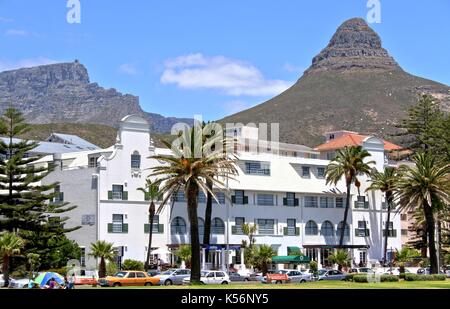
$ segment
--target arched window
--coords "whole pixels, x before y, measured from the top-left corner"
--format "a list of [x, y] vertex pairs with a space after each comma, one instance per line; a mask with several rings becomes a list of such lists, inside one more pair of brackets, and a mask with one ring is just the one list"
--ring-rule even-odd
[[199, 217], [198, 218], [198, 227], [199, 235], [204, 235], [204, 227], [205, 223], [203, 219]]
[[139, 153], [140, 152], [134, 151], [132, 155], [131, 156], [131, 168], [135, 169], [139, 169], [141, 164], [141, 157]]
[[214, 234], [224, 234], [225, 230], [225, 226], [223, 220], [219, 218], [215, 217], [217, 218], [213, 218], [211, 226], [211, 233]]
[[334, 229], [333, 224], [329, 221], [324, 221], [321, 226], [321, 235], [324, 236], [333, 236], [334, 234]]
[[305, 231], [305, 235], [317, 235], [318, 233], [318, 228], [317, 223], [311, 220], [306, 223]]
[[171, 225], [171, 234], [175, 234], [180, 235], [186, 234], [186, 221], [181, 217], [176, 217], [172, 220]]
[[[336, 232], [336, 235], [339, 236], [341, 235], [341, 231], [344, 225], [344, 223], [342, 220], [338, 225]], [[349, 236], [350, 232], [349, 231], [349, 226], [350, 225], [346, 224], [344, 232], [344, 236]]]

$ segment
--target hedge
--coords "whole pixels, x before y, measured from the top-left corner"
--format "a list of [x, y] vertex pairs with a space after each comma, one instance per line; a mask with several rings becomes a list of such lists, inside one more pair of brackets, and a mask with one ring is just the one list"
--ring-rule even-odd
[[356, 275], [353, 273], [349, 273], [351, 274], [346, 274], [345, 281], [353, 281], [353, 277]]
[[[354, 275], [353, 278], [353, 282], [363, 283], [367, 283], [369, 282], [368, 278], [371, 277], [372, 277], [373, 281], [377, 282], [377, 277], [373, 277], [374, 276], [372, 275]], [[397, 282], [399, 281], [399, 277], [395, 275], [381, 275], [380, 277], [379, 275], [380, 282]]]
[[446, 275], [440, 274], [424, 275], [420, 275], [407, 273], [406, 275], [405, 273], [405, 281], [442, 281], [446, 280]]

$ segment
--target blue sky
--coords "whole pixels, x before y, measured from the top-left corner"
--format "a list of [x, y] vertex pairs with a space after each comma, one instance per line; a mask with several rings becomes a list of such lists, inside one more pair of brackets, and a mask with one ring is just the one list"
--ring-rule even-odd
[[[81, 0], [81, 24], [67, 23], [67, 0], [0, 0], [0, 70], [77, 59], [87, 67], [91, 81], [108, 88], [112, 87], [122, 92], [137, 95], [144, 110], [170, 116], [190, 117], [200, 113], [205, 119], [212, 120], [260, 103], [274, 96], [297, 80], [310, 64], [312, 57], [325, 47], [337, 27], [348, 18], [368, 16], [367, 0], [326, 1], [272, 0], [183, 0]], [[382, 37], [383, 45], [404, 69], [414, 74], [450, 85], [450, 0], [422, 1], [400, 0], [379, 0], [381, 4], [381, 23], [369, 24]]]

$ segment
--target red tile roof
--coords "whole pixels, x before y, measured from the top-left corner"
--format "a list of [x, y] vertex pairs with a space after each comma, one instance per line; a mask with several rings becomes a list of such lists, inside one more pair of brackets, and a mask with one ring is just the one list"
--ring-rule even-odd
[[[361, 146], [364, 140], [370, 136], [351, 133], [349, 133], [338, 137], [316, 147], [315, 150], [319, 151], [323, 151], [341, 149], [347, 146]], [[384, 142], [384, 148], [386, 151], [399, 150], [403, 148], [388, 141], [383, 140]]]

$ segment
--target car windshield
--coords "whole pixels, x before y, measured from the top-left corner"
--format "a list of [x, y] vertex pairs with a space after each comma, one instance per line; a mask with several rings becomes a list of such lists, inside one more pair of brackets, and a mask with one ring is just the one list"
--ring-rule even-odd
[[210, 272], [204, 271], [201, 272], [201, 277], [206, 277], [206, 275]]
[[168, 270], [161, 273], [161, 275], [170, 275], [176, 270], [171, 269], [173, 270]]
[[319, 270], [318, 273], [319, 275], [323, 275], [328, 272], [327, 271], [327, 270]]
[[281, 274], [285, 274], [289, 272], [286, 270], [280, 270], [277, 272], [275, 273]]
[[118, 272], [113, 276], [117, 277], [122, 278], [126, 276], [127, 272]]

